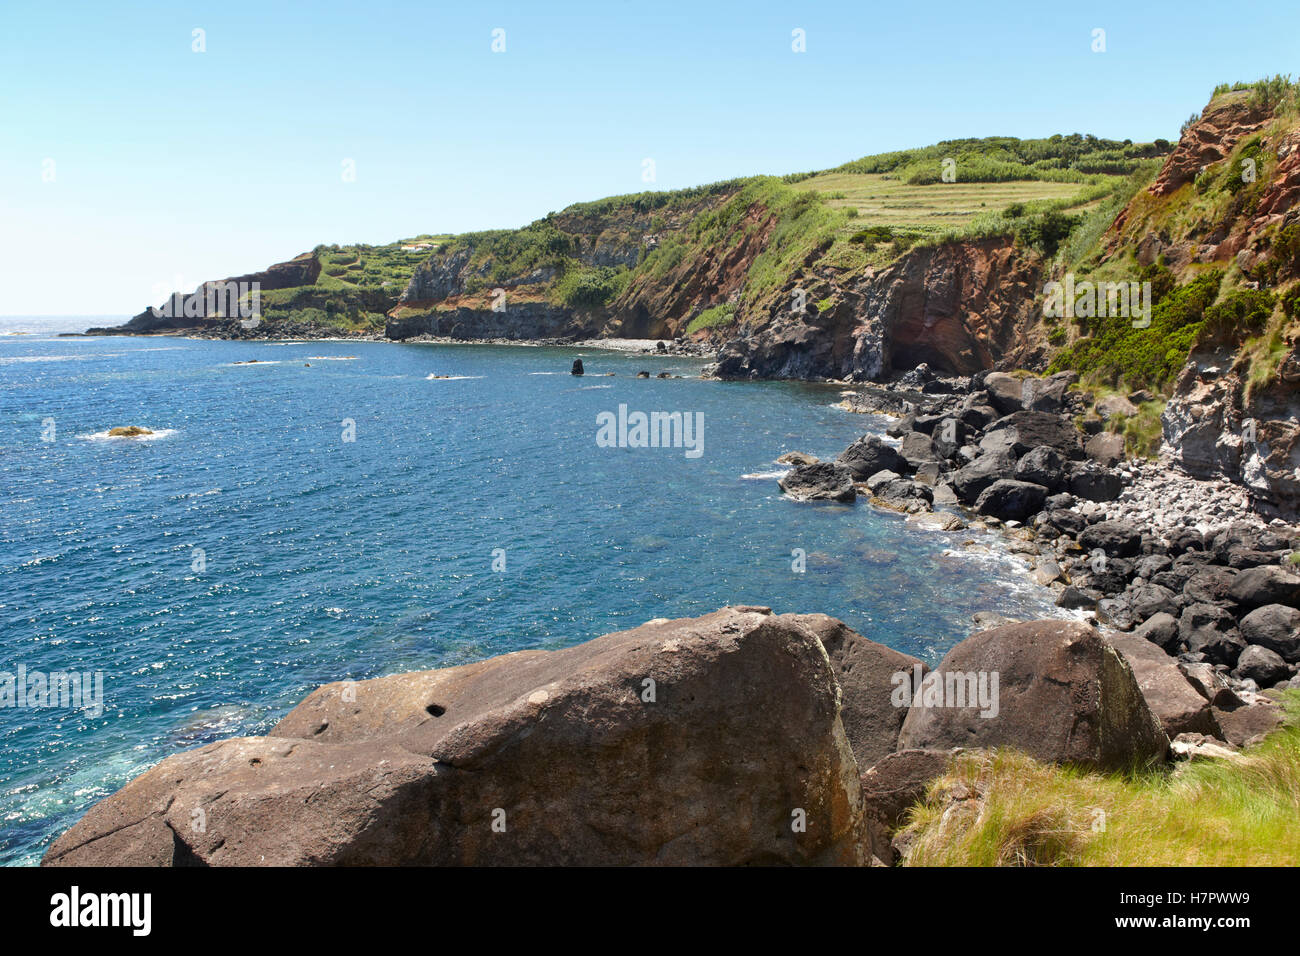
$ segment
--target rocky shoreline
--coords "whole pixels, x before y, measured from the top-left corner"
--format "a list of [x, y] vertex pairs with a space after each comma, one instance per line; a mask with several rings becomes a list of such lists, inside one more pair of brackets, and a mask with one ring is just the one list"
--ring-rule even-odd
[[[1090, 437], [1075, 426], [1087, 403], [1070, 372], [1044, 378], [988, 372], [962, 379], [940, 379], [920, 370], [893, 387], [878, 386], [850, 395], [845, 406], [857, 411], [898, 416], [888, 429], [898, 447], [877, 436], [866, 434], [829, 463], [800, 455], [791, 456], [792, 471], [779, 480], [784, 493], [801, 500], [853, 501], [861, 494], [880, 507], [910, 514], [928, 514], [938, 505], [961, 505], [972, 513], [972, 527], [999, 527], [1035, 556], [1032, 578], [1055, 592], [1057, 606], [1083, 612], [1106, 629], [1149, 641], [1212, 699], [1253, 703], [1262, 689], [1300, 688], [1300, 526], [1251, 511], [1247, 489], [1219, 480], [1199, 480], [1180, 472], [1171, 460], [1123, 459], [1122, 438], [1103, 431]], [[959, 528], [962, 522], [950, 513], [938, 527]]]

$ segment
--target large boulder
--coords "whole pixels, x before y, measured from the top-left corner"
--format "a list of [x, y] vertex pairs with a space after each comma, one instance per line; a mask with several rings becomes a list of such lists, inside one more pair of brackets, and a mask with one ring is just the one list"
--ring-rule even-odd
[[1015, 468], [1015, 479], [1030, 482], [1046, 487], [1050, 491], [1058, 491], [1066, 485], [1066, 473], [1064, 460], [1055, 450], [1047, 446], [1040, 446], [1033, 449], [1020, 459]]
[[1141, 533], [1133, 526], [1121, 521], [1105, 520], [1087, 527], [1079, 536], [1079, 544], [1089, 552], [1099, 549], [1110, 557], [1128, 557], [1138, 554], [1141, 546]]
[[1194, 603], [1184, 609], [1179, 620], [1179, 639], [1191, 652], [1204, 654], [1206, 659], [1214, 663], [1234, 666], [1245, 642], [1236, 626], [1236, 620], [1230, 612], [1219, 606], [1206, 603]]
[[468, 665], [321, 687], [285, 717], [266, 738], [235, 738], [169, 757], [91, 810], [46, 852], [46, 865], [405, 865], [852, 864], [863, 862], [859, 772], [840, 721], [840, 691], [822, 642], [796, 618], [742, 606], [687, 620], [657, 621], [562, 650], [517, 652]]
[[[955, 646], [932, 674], [926, 677], [900, 732], [899, 749], [945, 750], [954, 747], [1012, 747], [1043, 761], [1074, 764], [1089, 768], [1113, 770], [1162, 762], [1168, 754], [1168, 740], [1144, 699], [1128, 663], [1092, 627], [1073, 621], [1043, 620], [1008, 625], [978, 633]], [[983, 676], [991, 687], [997, 680], [996, 707], [982, 707], [957, 699], [957, 691]]]
[[1183, 594], [1188, 602], [1210, 604], [1225, 608], [1233, 608], [1236, 604], [1236, 599], [1232, 596], [1238, 572], [1230, 568], [1207, 566], [1194, 571], [1188, 578], [1183, 587]]
[[1017, 459], [1007, 451], [982, 453], [975, 460], [954, 472], [948, 480], [954, 492], [963, 503], [970, 504], [974, 503], [982, 492], [999, 479], [1010, 479], [1014, 473]]
[[1248, 645], [1240, 653], [1233, 674], [1240, 679], [1255, 681], [1259, 687], [1270, 687], [1291, 677], [1292, 672], [1283, 659], [1273, 651], [1258, 645]]
[[1069, 493], [1079, 498], [1096, 502], [1106, 502], [1116, 500], [1122, 492], [1123, 484], [1120, 476], [1092, 461], [1086, 461], [1077, 465], [1070, 476], [1068, 484]]
[[813, 464], [799, 465], [780, 478], [778, 483], [783, 492], [796, 500], [807, 501], [820, 501], [853, 502], [856, 498], [852, 472], [844, 466], [829, 462], [818, 462]]
[[1268, 604], [1255, 609], [1240, 620], [1240, 629], [1243, 637], [1249, 644], [1262, 646], [1277, 653], [1286, 661], [1292, 663], [1300, 663], [1300, 610], [1280, 604]]
[[1102, 432], [1093, 436], [1086, 442], [1084, 450], [1088, 457], [1107, 467], [1113, 466], [1124, 458], [1125, 450], [1125, 441], [1122, 435], [1111, 432]]
[[1179, 642], [1179, 626], [1178, 619], [1170, 613], [1159, 612], [1152, 615], [1133, 631], [1133, 636], [1143, 639], [1162, 648], [1167, 652], [1176, 653]]
[[989, 426], [981, 446], [987, 441], [1003, 441], [1015, 455], [1022, 456], [1037, 446], [1049, 446], [1065, 459], [1082, 459], [1084, 455], [1079, 433], [1071, 421], [1055, 414], [1033, 411], [1017, 411], [996, 421]]
[[818, 638], [827, 652], [836, 679], [841, 689], [841, 721], [859, 768], [867, 768], [894, 751], [910, 703], [913, 684], [931, 669], [920, 660], [867, 639], [836, 619], [822, 614], [789, 615]]
[[871, 855], [885, 865], [895, 865], [898, 856], [891, 842], [892, 833], [904, 823], [907, 810], [923, 798], [930, 784], [951, 769], [956, 752], [908, 749], [891, 753], [862, 774], [861, 781], [864, 813]]
[[1275, 565], [1247, 569], [1236, 575], [1230, 591], [1231, 597], [1244, 609], [1252, 610], [1266, 605], [1277, 604], [1295, 608], [1300, 607], [1300, 575]]
[[1241, 747], [1257, 743], [1283, 723], [1285, 714], [1282, 708], [1270, 702], [1250, 703], [1230, 700], [1231, 696], [1222, 693], [1219, 697], [1230, 698], [1221, 705], [1217, 702], [1213, 708], [1215, 717], [1223, 731], [1222, 738], [1234, 746]]
[[892, 510], [914, 514], [932, 511], [934, 493], [928, 486], [920, 482], [904, 478], [896, 478], [883, 482], [872, 482], [872, 502]]
[[992, 405], [999, 413], [1006, 415], [1020, 410], [1025, 407], [1023, 401], [1026, 391], [1024, 381], [1008, 373], [1000, 372], [990, 372], [985, 376], [984, 385]]
[[1134, 634], [1111, 633], [1105, 636], [1109, 643], [1119, 651], [1131, 668], [1146, 703], [1170, 739], [1181, 733], [1198, 733], [1219, 737], [1221, 732], [1211, 710], [1210, 701], [1195, 689], [1178, 666], [1178, 662], [1145, 637]]
[[901, 473], [906, 470], [907, 464], [899, 452], [875, 435], [866, 435], [856, 441], [837, 457], [838, 462], [851, 471], [855, 479], [864, 480], [878, 472], [886, 470]]
[[919, 431], [912, 431], [903, 437], [899, 449], [899, 453], [905, 460], [911, 469], [919, 468], [923, 463], [937, 461], [939, 456], [935, 443], [931, 436]]
[[998, 479], [979, 495], [975, 507], [978, 513], [1004, 520], [1012, 520], [1023, 521], [1041, 509], [1049, 491], [1043, 486], [1029, 482], [1005, 479]]

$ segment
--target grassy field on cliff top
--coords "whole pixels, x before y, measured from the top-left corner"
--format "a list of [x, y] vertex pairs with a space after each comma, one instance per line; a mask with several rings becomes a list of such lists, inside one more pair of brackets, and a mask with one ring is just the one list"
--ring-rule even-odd
[[[1243, 750], [1241, 760], [1200, 760], [1178, 765], [1174, 772], [1125, 776], [1099, 774], [1041, 764], [1020, 754], [1004, 751], [974, 753], [960, 757], [952, 773], [932, 784], [929, 799], [913, 808], [910, 828], [917, 842], [909, 865], [940, 866], [1054, 865], [1061, 866], [1300, 866], [1300, 692], [1288, 691], [1283, 697], [1288, 723], [1257, 745]], [[941, 792], [958, 784], [987, 792], [985, 807], [977, 817], [950, 815], [945, 822]]]
[[[600, 307], [614, 302], [635, 280], [660, 281], [680, 262], [732, 242], [754, 204], [767, 208], [778, 221], [766, 247], [746, 276], [744, 303], [752, 307], [781, 288], [808, 254], [823, 248], [826, 263], [845, 272], [887, 263], [919, 242], [934, 242], [966, 235], [1021, 234], [1031, 243], [1043, 232], [1035, 226], [1046, 216], [1057, 215], [1060, 230], [1111, 198], [1136, 171], [1152, 174], [1169, 143], [1135, 144], [1073, 134], [1032, 141], [1003, 137], [945, 142], [918, 149], [864, 157], [833, 170], [722, 182], [683, 190], [653, 191], [578, 203], [520, 228], [448, 236], [432, 235], [381, 246], [317, 246], [323, 267], [311, 295], [287, 289], [266, 295], [268, 318], [330, 322], [354, 329], [378, 326], [380, 312], [390, 310], [418, 265], [431, 255], [468, 248], [475, 273], [465, 291], [471, 295], [543, 268], [556, 274], [542, 294], [553, 302], [574, 307]], [[599, 267], [582, 264], [583, 235], [593, 222], [609, 223], [604, 238], [639, 245], [645, 232], [656, 233], [668, 227], [666, 241], [644, 251], [632, 266]], [[694, 327], [716, 326], [741, 315], [734, 307]], [[420, 241], [434, 243], [434, 250], [414, 252], [399, 248]], [[945, 160], [951, 159], [955, 182], [944, 182]], [[642, 224], [625, 236], [627, 220]], [[721, 208], [700, 209], [723, 199]]]

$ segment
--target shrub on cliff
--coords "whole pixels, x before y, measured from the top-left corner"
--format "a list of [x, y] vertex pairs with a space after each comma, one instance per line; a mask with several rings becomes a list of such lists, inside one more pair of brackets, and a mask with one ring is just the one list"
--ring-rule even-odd
[[1208, 270], [1184, 285], [1173, 289], [1161, 296], [1157, 284], [1164, 286], [1164, 276], [1157, 270], [1153, 275], [1153, 306], [1149, 327], [1135, 328], [1131, 317], [1116, 316], [1078, 320], [1087, 335], [1056, 355], [1049, 367], [1050, 371], [1074, 370], [1087, 377], [1113, 385], [1122, 382], [1133, 388], [1146, 387], [1163, 390], [1182, 368], [1192, 347], [1202, 332], [1205, 313], [1217, 296], [1222, 278], [1220, 270]]
[[1221, 303], [1211, 306], [1205, 310], [1201, 339], [1207, 341], [1212, 340], [1227, 341], [1235, 344], [1250, 335], [1256, 334], [1263, 330], [1273, 309], [1275, 296], [1267, 290], [1237, 289], [1228, 294]]
[[617, 297], [627, 285], [630, 275], [626, 268], [603, 267], [579, 267], [569, 267], [551, 290], [551, 298], [573, 308], [593, 308], [603, 306]]

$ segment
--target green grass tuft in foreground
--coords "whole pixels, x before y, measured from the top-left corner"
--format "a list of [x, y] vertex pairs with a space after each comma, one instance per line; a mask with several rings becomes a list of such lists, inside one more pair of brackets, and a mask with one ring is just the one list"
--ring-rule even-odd
[[[908, 829], [916, 840], [909, 865], [954, 866], [1054, 865], [1065, 866], [1292, 866], [1300, 864], [1300, 692], [1288, 691], [1283, 698], [1288, 724], [1243, 753], [1241, 761], [1209, 760], [1177, 765], [1176, 771], [1114, 776], [1043, 764], [1012, 751], [972, 752], [959, 758], [952, 773], [931, 785], [929, 798], [912, 809]], [[986, 790], [986, 801], [980, 814], [953, 812], [946, 817], [937, 794], [957, 784]]]

